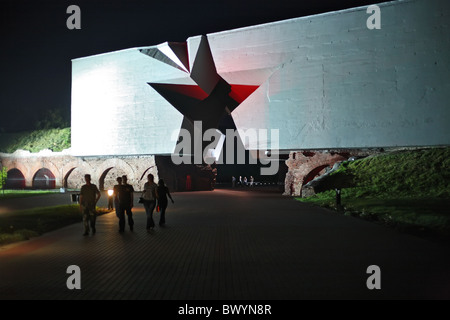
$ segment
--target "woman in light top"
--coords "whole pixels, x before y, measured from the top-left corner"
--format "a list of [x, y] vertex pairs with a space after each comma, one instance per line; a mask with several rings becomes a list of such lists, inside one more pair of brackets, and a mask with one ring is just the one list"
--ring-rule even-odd
[[147, 222], [146, 227], [147, 231], [153, 229], [155, 225], [153, 218], [153, 212], [156, 205], [156, 201], [158, 197], [157, 190], [157, 185], [154, 181], [154, 177], [151, 173], [147, 176], [148, 180], [144, 185], [142, 197], [143, 198], [143, 202], [147, 217]]

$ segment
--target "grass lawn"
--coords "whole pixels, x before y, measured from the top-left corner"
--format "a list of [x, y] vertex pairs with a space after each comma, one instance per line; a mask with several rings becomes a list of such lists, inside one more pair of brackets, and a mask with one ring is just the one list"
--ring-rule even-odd
[[[52, 231], [65, 226], [82, 221], [82, 217], [78, 205], [66, 205], [62, 206], [57, 206], [31, 209], [22, 211], [18, 211], [6, 214], [0, 216], [0, 244], [6, 244], [29, 239], [47, 232]], [[110, 212], [104, 208], [97, 208], [100, 215], [105, 213]]]
[[0, 190], [0, 200], [5, 199], [16, 198], [20, 198], [34, 196], [49, 194], [61, 193], [60, 192], [59, 190]]
[[335, 196], [335, 187], [342, 188], [341, 202], [342, 207], [338, 209], [345, 214], [381, 222], [402, 229], [420, 233], [437, 235], [441, 238], [450, 239], [450, 148], [435, 148], [431, 149], [387, 153], [350, 162], [344, 162], [338, 170], [327, 177], [316, 190], [316, 195], [306, 198], [297, 198], [299, 201], [336, 209]]
[[335, 195], [334, 191], [316, 197], [304, 198], [296, 198], [300, 201], [340, 211], [345, 214], [379, 222], [402, 230], [424, 235], [434, 235], [444, 239], [450, 239], [450, 199], [426, 198], [356, 198], [344, 190], [341, 197], [341, 208], [336, 208]]

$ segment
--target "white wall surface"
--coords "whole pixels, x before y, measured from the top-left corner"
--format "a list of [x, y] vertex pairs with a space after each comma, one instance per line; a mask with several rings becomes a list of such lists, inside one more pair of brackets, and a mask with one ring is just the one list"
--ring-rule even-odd
[[[403, 0], [381, 4], [381, 30], [369, 30], [366, 25], [369, 15], [364, 7], [284, 21], [207, 35], [218, 74], [231, 84], [261, 85], [259, 89], [231, 113], [239, 129], [280, 129], [280, 149], [290, 150], [301, 149], [352, 148], [404, 146], [448, 145], [450, 141], [450, 2], [446, 0]], [[72, 148], [75, 155], [169, 154], [174, 150], [175, 144], [170, 138], [174, 130], [179, 130], [183, 116], [146, 83], [150, 82], [195, 84], [187, 73], [145, 55], [136, 48], [73, 60], [72, 101]]]
[[450, 2], [446, 0], [414, 0], [410, 1], [397, 1], [381, 4], [381, 30], [369, 30], [365, 23], [370, 16], [364, 7], [207, 35], [214, 56], [218, 73], [228, 82], [263, 85], [231, 114], [240, 129], [255, 128], [280, 129], [280, 149], [350, 148], [400, 146], [445, 145], [450, 144]]
[[[170, 154], [174, 149], [176, 143], [169, 141], [173, 131], [180, 129], [183, 116], [146, 83], [150, 82], [175, 78], [186, 78], [186, 73], [149, 57], [135, 48], [121, 51], [73, 60], [72, 69], [72, 150], [74, 155], [122, 155], [145, 154]], [[187, 77], [186, 82], [192, 82]]]

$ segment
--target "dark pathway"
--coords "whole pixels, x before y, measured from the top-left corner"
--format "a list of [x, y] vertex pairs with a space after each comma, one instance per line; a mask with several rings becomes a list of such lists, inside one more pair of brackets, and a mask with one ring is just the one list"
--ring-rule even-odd
[[[174, 195], [175, 205], [170, 206], [167, 215], [167, 228], [159, 228], [147, 235], [145, 228], [145, 214], [140, 204], [135, 210], [135, 232], [118, 233], [117, 219], [113, 213], [99, 217], [96, 236], [82, 237], [82, 224], [76, 224], [29, 241], [0, 250], [0, 299], [7, 299], [281, 299], [369, 299], [450, 298], [450, 264], [447, 247], [398, 232], [375, 224], [299, 203], [292, 199], [271, 193], [221, 190], [209, 192], [178, 193]], [[370, 264], [381, 267], [381, 291], [371, 291], [366, 288], [367, 268]], [[71, 265], [78, 265], [81, 269], [81, 290], [68, 290], [66, 268]]]
[[[72, 201], [72, 195], [80, 192], [68, 192], [66, 193], [62, 193], [46, 194], [24, 198], [18, 198], [0, 199], [0, 215], [14, 211], [21, 210], [26, 210], [38, 207], [42, 207], [74, 204]], [[107, 196], [106, 192], [102, 192], [102, 196], [99, 202], [99, 206], [107, 206]]]

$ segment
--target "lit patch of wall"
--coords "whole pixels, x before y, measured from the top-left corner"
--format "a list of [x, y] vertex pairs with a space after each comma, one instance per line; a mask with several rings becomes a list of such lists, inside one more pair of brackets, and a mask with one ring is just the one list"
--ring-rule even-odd
[[381, 4], [381, 30], [369, 30], [365, 24], [369, 16], [364, 7], [211, 34], [208, 38], [218, 73], [227, 81], [250, 84], [260, 80], [262, 85], [252, 96], [241, 104], [232, 114], [237, 127], [243, 129], [251, 128], [280, 129], [280, 149], [352, 148], [402, 146], [447, 145], [450, 141], [450, 107], [449, 55], [450, 51], [450, 3], [445, 0], [406, 0]]
[[170, 140], [173, 130], [179, 130], [183, 116], [146, 83], [148, 82], [181, 77], [185, 77], [183, 72], [147, 56], [136, 49], [131, 49], [73, 60], [72, 67], [72, 151], [74, 155], [85, 156], [110, 155], [161, 154], [170, 154], [175, 149], [175, 142]]

